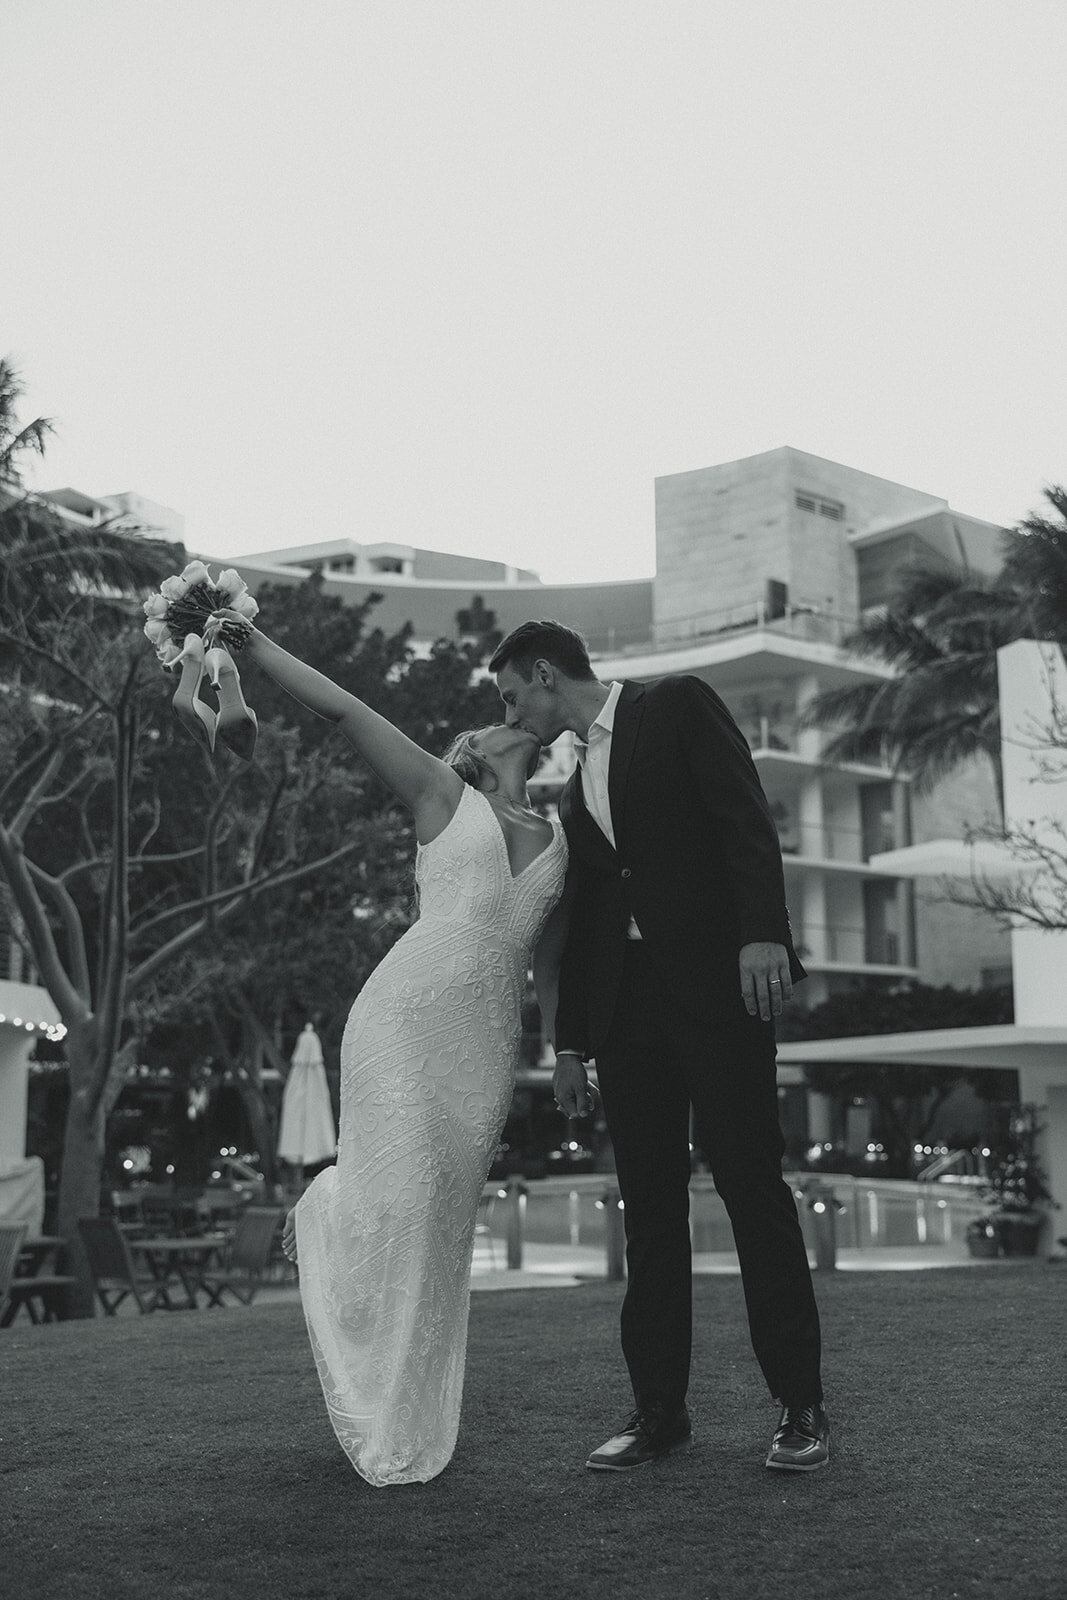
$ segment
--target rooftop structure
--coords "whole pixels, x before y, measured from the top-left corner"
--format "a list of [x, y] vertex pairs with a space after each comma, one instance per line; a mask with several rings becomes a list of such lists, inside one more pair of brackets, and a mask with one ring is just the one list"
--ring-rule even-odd
[[95, 498], [69, 487], [43, 492], [38, 498], [45, 501], [67, 521], [75, 525], [95, 526], [107, 521], [116, 522], [133, 530], [146, 532], [180, 543], [185, 541], [185, 519], [181, 514], [141, 495], [130, 491]]

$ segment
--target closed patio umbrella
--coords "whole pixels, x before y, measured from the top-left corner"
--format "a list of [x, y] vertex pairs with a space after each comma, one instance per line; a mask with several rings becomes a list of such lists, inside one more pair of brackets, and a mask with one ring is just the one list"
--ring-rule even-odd
[[291, 1058], [291, 1067], [283, 1092], [277, 1153], [279, 1158], [299, 1168], [324, 1162], [337, 1152], [336, 1131], [320, 1041], [313, 1026], [309, 1021], [298, 1039]]

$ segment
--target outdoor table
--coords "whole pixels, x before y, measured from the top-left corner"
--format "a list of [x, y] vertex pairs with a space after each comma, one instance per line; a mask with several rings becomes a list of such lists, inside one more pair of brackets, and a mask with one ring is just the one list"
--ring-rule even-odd
[[0, 1327], [8, 1327], [23, 1305], [34, 1324], [59, 1320], [62, 1292], [75, 1283], [75, 1278], [55, 1272], [57, 1254], [66, 1244], [65, 1237], [40, 1235], [25, 1239], [17, 1259], [15, 1273], [10, 1283], [8, 1303], [0, 1321]]
[[153, 1278], [161, 1290], [161, 1305], [168, 1310], [183, 1309], [183, 1304], [173, 1305], [169, 1291], [180, 1284], [185, 1294], [184, 1307], [196, 1309], [199, 1304], [196, 1297], [203, 1271], [213, 1255], [225, 1247], [229, 1238], [223, 1234], [165, 1238], [155, 1237], [127, 1238], [128, 1249], [143, 1254]]

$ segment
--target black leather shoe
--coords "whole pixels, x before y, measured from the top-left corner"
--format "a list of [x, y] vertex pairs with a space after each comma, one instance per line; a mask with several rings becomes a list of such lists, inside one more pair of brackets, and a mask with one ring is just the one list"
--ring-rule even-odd
[[803, 1406], [783, 1406], [781, 1421], [775, 1433], [766, 1462], [768, 1468], [795, 1471], [811, 1471], [828, 1465], [830, 1429], [824, 1406], [820, 1403]]
[[586, 1463], [587, 1468], [597, 1471], [624, 1471], [660, 1459], [673, 1451], [688, 1447], [692, 1441], [692, 1424], [685, 1405], [668, 1415], [659, 1407], [638, 1408], [619, 1432], [591, 1454]]

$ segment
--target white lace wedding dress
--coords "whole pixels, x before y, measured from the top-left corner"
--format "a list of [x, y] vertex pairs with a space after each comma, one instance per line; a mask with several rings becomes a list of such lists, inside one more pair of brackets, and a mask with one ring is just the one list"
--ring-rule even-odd
[[513, 878], [501, 825], [485, 795], [465, 785], [456, 812], [440, 835], [416, 853], [420, 915], [367, 981], [350, 1013], [341, 1049], [341, 1115], [337, 1163], [314, 1179], [295, 1210], [301, 1294], [316, 1364], [334, 1430], [357, 1472], [375, 1486], [427, 1481], [445, 1468], [455, 1448], [463, 1383], [474, 1233], [478, 1203], [510, 1103], [521, 1035], [520, 1010], [532, 947], [562, 888], [568, 850], [557, 820], [551, 843], [522, 873]]

